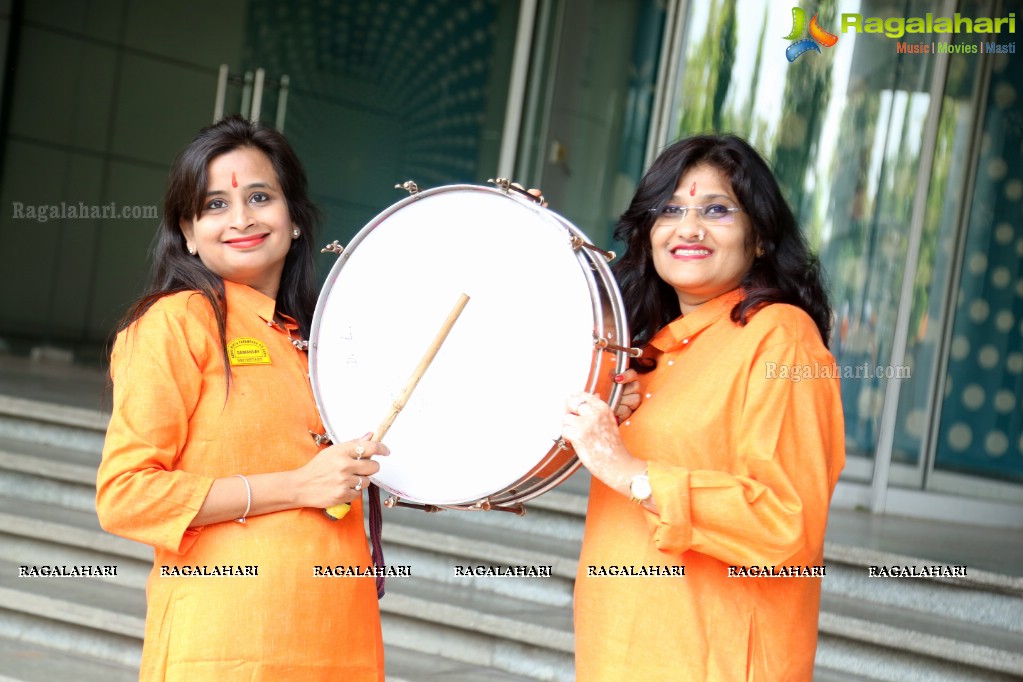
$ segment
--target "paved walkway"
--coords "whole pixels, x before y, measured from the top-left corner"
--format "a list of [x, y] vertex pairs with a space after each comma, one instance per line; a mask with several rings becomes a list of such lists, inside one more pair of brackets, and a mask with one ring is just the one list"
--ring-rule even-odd
[[[936, 521], [874, 515], [856, 511], [835, 509], [830, 512], [827, 541], [849, 546], [929, 560], [940, 564], [959, 565], [1009, 576], [1023, 576], [1023, 531], [1001, 529]], [[0, 355], [0, 394], [109, 412], [111, 400], [111, 390], [105, 373], [96, 368], [33, 361], [7, 355]]]

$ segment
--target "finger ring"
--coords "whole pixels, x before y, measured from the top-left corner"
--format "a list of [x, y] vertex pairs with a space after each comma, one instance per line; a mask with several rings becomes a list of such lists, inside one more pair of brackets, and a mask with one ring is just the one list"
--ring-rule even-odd
[[365, 447], [361, 444], [356, 446], [355, 451], [356, 459], [361, 459], [365, 452]]
[[357, 477], [358, 481], [355, 487], [354, 488], [355, 491], [361, 491], [363, 487], [363, 481], [361, 477]]

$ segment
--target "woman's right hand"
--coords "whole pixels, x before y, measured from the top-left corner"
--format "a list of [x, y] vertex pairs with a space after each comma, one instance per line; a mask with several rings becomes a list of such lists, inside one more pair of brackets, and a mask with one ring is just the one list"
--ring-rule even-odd
[[349, 502], [360, 497], [363, 489], [369, 485], [369, 477], [379, 471], [380, 466], [372, 457], [390, 455], [388, 448], [381, 443], [370, 440], [372, 433], [368, 433], [363, 438], [329, 446], [321, 451], [310, 461], [296, 471], [297, 476], [298, 506], [314, 508], [325, 508]]

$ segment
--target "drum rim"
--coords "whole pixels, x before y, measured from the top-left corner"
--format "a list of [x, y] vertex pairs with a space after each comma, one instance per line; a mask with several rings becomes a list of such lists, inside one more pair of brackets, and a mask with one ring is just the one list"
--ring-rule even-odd
[[[510, 199], [525, 207], [542, 210], [541, 219], [548, 216], [571, 235], [590, 243], [586, 234], [564, 217], [549, 208], [540, 209], [536, 203], [513, 192], [483, 185], [465, 184], [452, 184], [422, 190], [401, 199], [378, 213], [355, 234], [330, 269], [318, 296], [309, 336], [308, 363], [309, 380], [315, 403], [327, 435], [334, 440], [337, 433], [330, 425], [318, 379], [319, 355], [318, 340], [322, 317], [335, 283], [349, 257], [372, 232], [391, 216], [408, 206], [431, 196], [461, 191], [490, 193]], [[558, 441], [523, 474], [509, 485], [492, 492], [482, 499], [440, 504], [410, 497], [371, 477], [374, 483], [396, 499], [406, 499], [419, 504], [457, 510], [480, 510], [495, 505], [520, 504], [549, 491], [569, 478], [581, 465], [570, 445]], [[610, 317], [618, 344], [628, 346], [629, 336], [622, 296], [606, 261], [597, 257], [588, 249], [577, 249], [577, 260], [589, 288], [595, 330], [605, 334], [605, 322]], [[607, 400], [613, 409], [619, 402], [624, 387], [597, 375], [605, 363], [597, 359], [610, 352], [594, 347], [590, 373], [583, 391], [592, 392], [601, 387], [606, 388]], [[613, 351], [615, 374], [619, 374], [628, 367], [628, 355]], [[534, 474], [559, 460], [564, 460], [551, 475], [532, 481]]]

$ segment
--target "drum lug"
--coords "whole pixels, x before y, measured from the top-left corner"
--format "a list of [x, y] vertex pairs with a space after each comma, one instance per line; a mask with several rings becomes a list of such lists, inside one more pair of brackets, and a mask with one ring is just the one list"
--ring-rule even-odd
[[611, 343], [607, 339], [601, 338], [594, 338], [594, 344], [595, 348], [614, 352], [625, 353], [631, 358], [637, 358], [642, 356], [642, 348], [637, 348], [625, 347]]
[[600, 254], [608, 263], [616, 258], [616, 252], [604, 250], [596, 246], [587, 242], [582, 238], [576, 235], [569, 237], [573, 250], [577, 251], [582, 248], [585, 248]]
[[489, 498], [485, 498], [476, 502], [471, 508], [483, 511], [500, 511], [513, 513], [520, 516], [525, 515], [525, 507], [521, 504], [517, 504], [508, 506], [494, 505], [491, 503]]
[[322, 447], [329, 445], [332, 441], [328, 434], [319, 434], [311, 430], [308, 431], [315, 442], [317, 446]]
[[440, 512], [443, 508], [433, 505], [421, 504], [402, 501], [401, 499], [394, 495], [390, 495], [383, 502], [384, 506], [388, 508], [392, 508], [396, 506], [417, 509], [429, 513]]
[[338, 240], [334, 240], [331, 244], [326, 245], [325, 247], [321, 249], [321, 253], [334, 253], [339, 256], [344, 252], [344, 246], [341, 245]]
[[401, 184], [397, 184], [393, 187], [396, 189], [403, 189], [409, 192], [410, 195], [416, 195], [420, 191], [416, 182], [410, 179]]
[[487, 181], [492, 183], [507, 194], [511, 190], [513, 190], [521, 195], [542, 206], [546, 207], [546, 199], [541, 195], [534, 195], [519, 185], [506, 178], [492, 178]]

